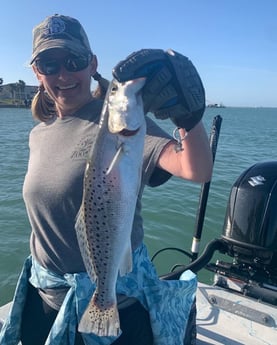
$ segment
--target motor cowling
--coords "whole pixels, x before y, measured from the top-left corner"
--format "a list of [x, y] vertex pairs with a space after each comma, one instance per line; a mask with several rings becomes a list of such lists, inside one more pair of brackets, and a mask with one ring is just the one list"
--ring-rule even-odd
[[236, 258], [238, 262], [263, 267], [268, 266], [273, 268], [277, 268], [277, 161], [271, 161], [269, 162], [257, 163], [246, 170], [242, 173], [232, 186], [227, 207], [224, 226], [223, 228], [222, 239], [227, 242], [228, 250], [229, 255]]

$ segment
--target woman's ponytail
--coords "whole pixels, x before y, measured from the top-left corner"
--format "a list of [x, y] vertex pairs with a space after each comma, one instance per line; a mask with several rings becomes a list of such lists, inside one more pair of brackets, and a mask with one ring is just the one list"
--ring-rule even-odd
[[98, 86], [97, 87], [93, 92], [93, 96], [96, 98], [104, 99], [109, 86], [109, 81], [101, 76], [102, 75], [97, 72], [93, 75], [93, 79], [97, 81], [98, 82]]
[[46, 93], [43, 85], [40, 85], [37, 92], [34, 97], [32, 101], [31, 108], [32, 113], [34, 118], [40, 121], [45, 122], [52, 118], [56, 115], [55, 106], [54, 102], [51, 99]]

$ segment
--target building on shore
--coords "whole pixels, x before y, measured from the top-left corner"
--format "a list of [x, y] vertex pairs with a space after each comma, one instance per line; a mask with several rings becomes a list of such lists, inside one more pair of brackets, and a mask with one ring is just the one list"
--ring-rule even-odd
[[33, 98], [37, 91], [38, 87], [38, 86], [27, 85], [23, 84], [15, 83], [10, 83], [8, 84], [3, 84], [1, 85], [0, 96], [0, 106], [16, 106], [24, 106], [29, 107]]

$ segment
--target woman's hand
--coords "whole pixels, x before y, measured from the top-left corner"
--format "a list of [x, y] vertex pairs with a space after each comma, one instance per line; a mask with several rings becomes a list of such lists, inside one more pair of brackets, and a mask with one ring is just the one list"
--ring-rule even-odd
[[143, 89], [143, 99], [145, 112], [151, 111], [157, 118], [162, 119], [170, 118], [175, 125], [179, 128], [183, 128], [189, 132], [201, 119], [204, 113], [205, 107], [205, 91], [200, 77], [196, 69], [190, 60], [186, 57], [172, 50], [164, 51], [160, 49], [143, 49], [129, 55], [126, 59], [118, 63], [113, 70], [114, 77], [121, 82], [142, 77], [147, 77], [146, 83]]

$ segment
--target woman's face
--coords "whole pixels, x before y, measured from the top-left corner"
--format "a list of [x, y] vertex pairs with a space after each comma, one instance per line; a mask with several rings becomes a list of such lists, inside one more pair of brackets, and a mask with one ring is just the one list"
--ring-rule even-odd
[[40, 72], [38, 67], [34, 64], [33, 69], [38, 79], [43, 85], [48, 94], [55, 103], [58, 115], [58, 116], [63, 117], [69, 115], [74, 115], [75, 112], [92, 99], [91, 90], [90, 91], [91, 76], [95, 74], [97, 67], [97, 60], [94, 55], [87, 67], [79, 71], [75, 72], [68, 71], [63, 64], [63, 61], [71, 55], [66, 50], [60, 49], [53, 49], [43, 53], [37, 58], [44, 62], [58, 61], [60, 67], [58, 72], [54, 74], [46, 75]]

